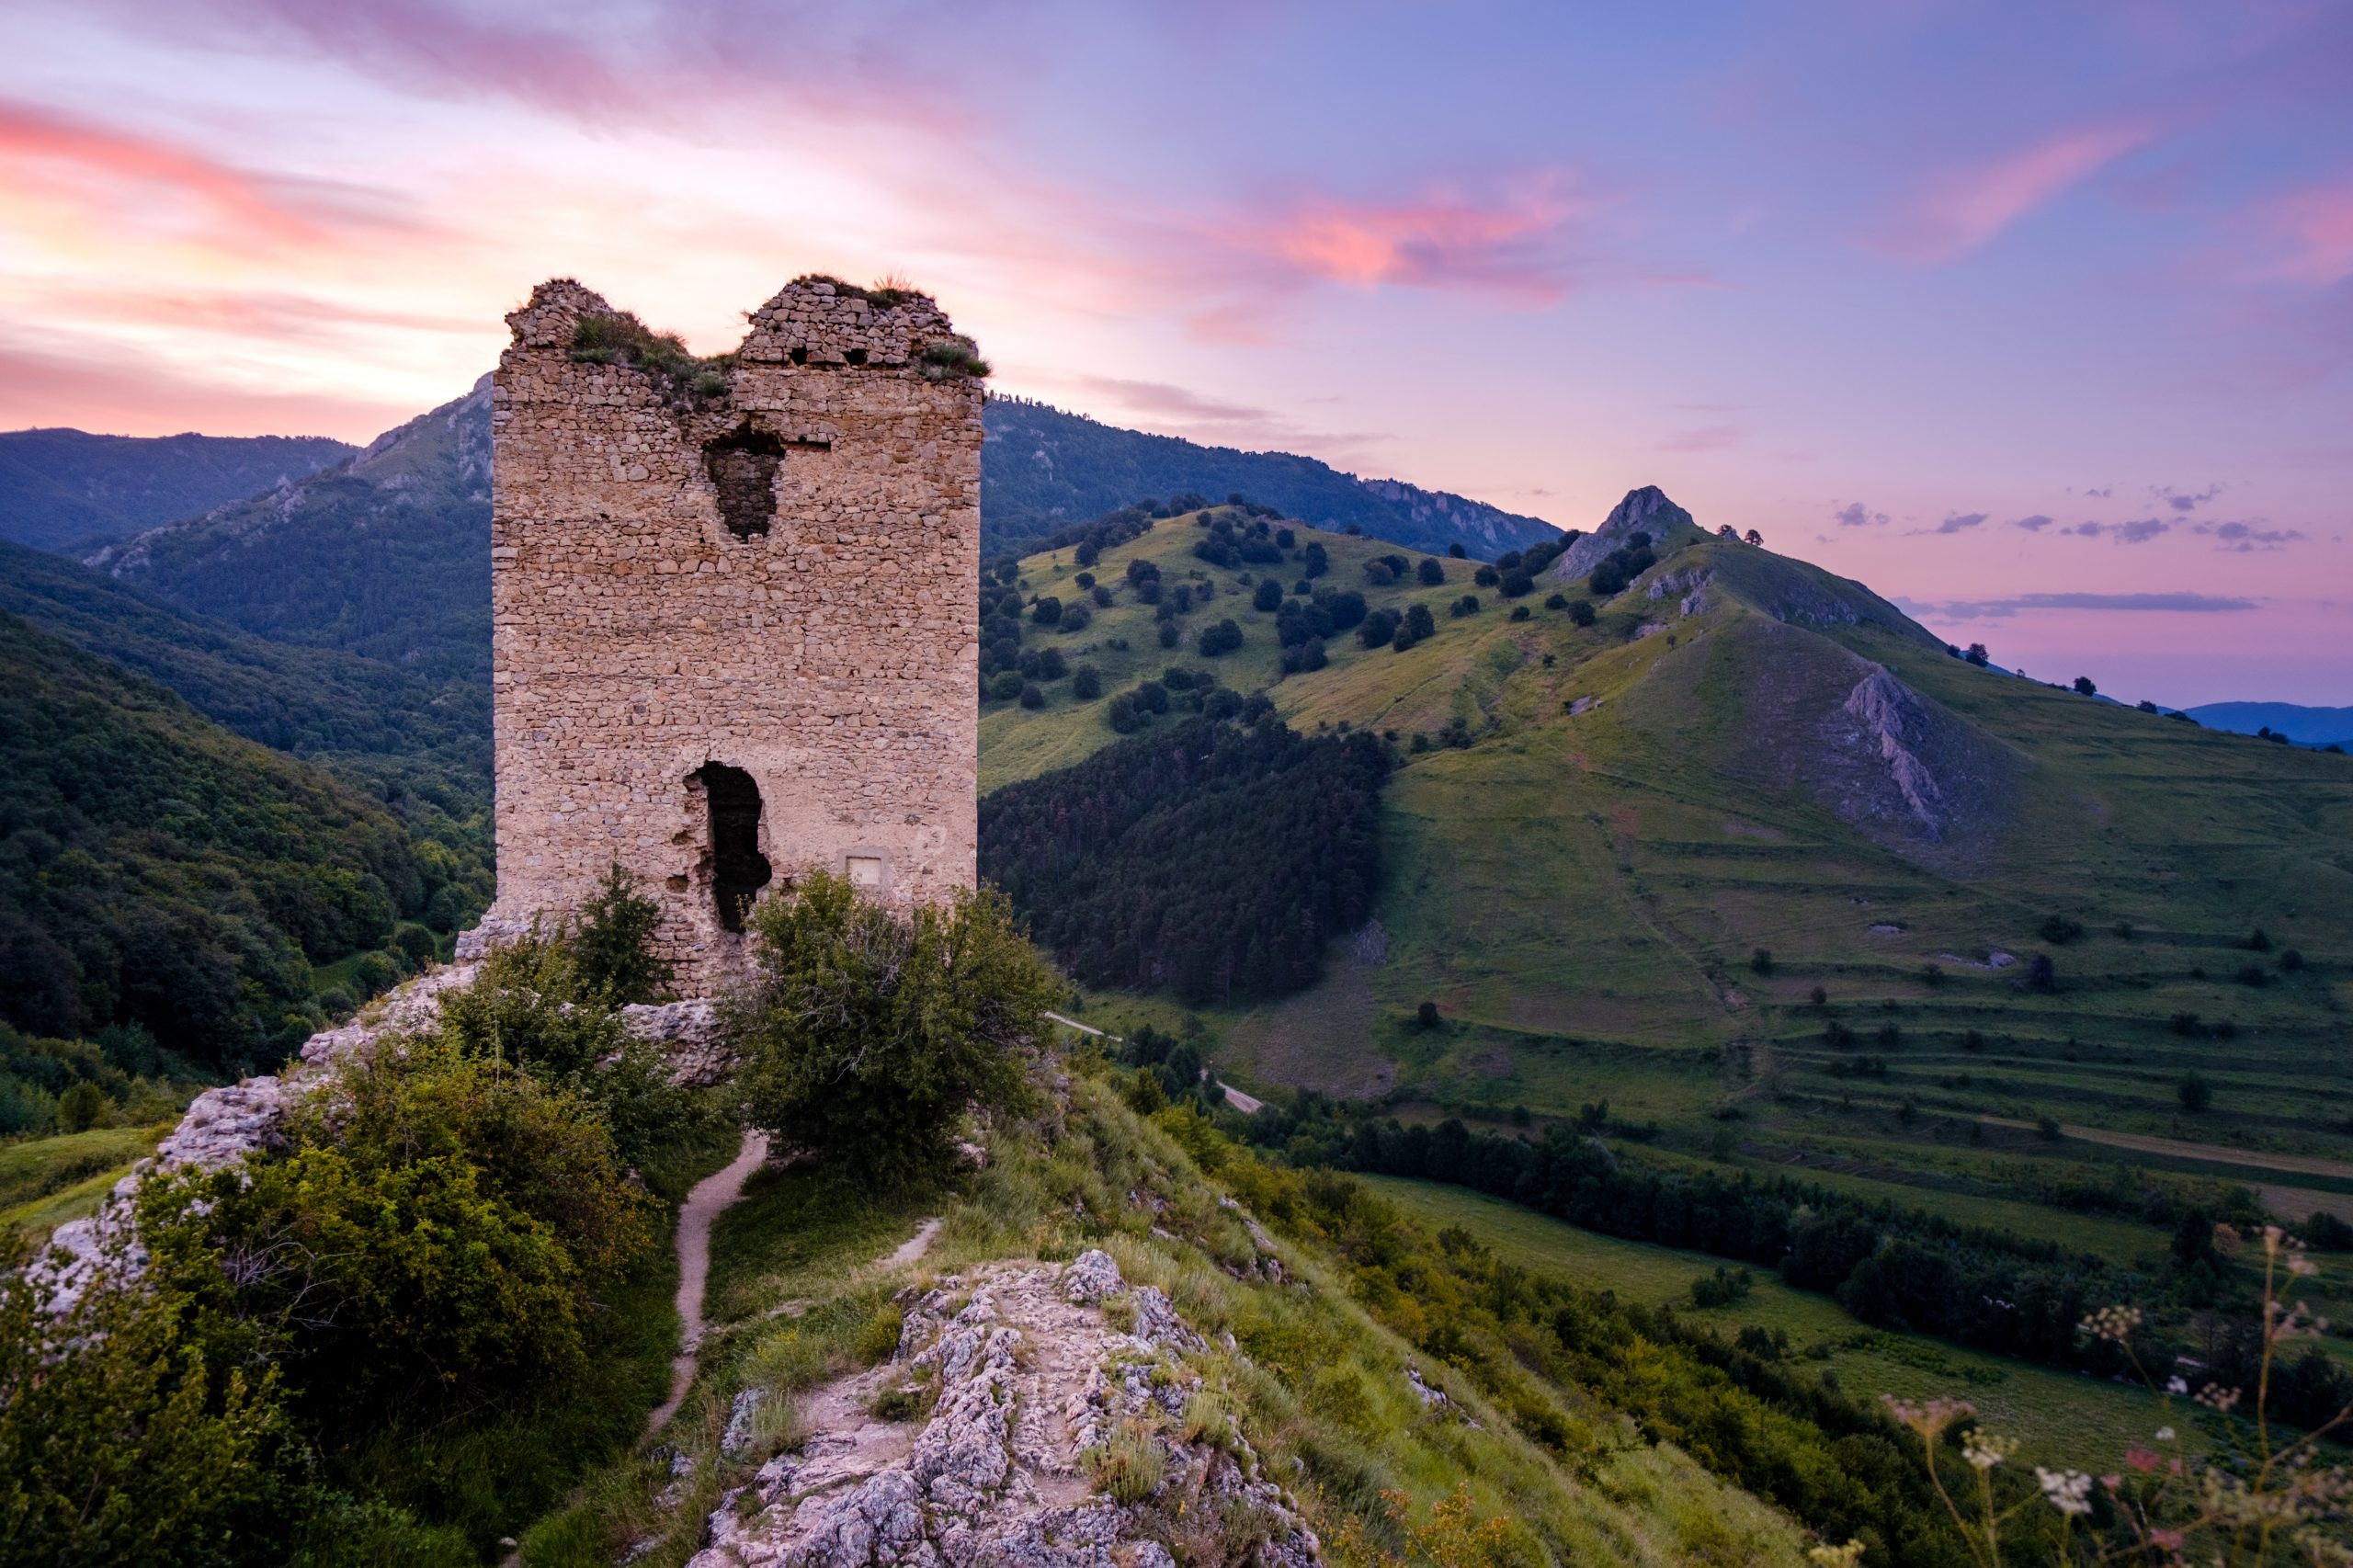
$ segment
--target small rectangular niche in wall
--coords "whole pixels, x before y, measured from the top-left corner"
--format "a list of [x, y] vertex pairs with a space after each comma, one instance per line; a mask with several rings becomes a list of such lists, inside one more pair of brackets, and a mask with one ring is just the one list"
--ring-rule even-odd
[[875, 852], [852, 851], [846, 856], [844, 869], [846, 876], [853, 885], [863, 890], [877, 892], [883, 891], [887, 884], [887, 862], [884, 857]]
[[715, 489], [723, 523], [739, 540], [769, 533], [778, 503], [774, 485], [784, 457], [785, 444], [773, 436], [745, 425], [735, 432], [705, 444], [704, 454], [707, 473]]

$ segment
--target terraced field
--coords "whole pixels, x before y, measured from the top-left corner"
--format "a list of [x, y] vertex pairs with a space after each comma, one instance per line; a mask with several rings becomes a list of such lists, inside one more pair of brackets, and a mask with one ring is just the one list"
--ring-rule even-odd
[[[1535, 1130], [1604, 1100], [1614, 1123], [1649, 1131], [1652, 1156], [1804, 1172], [1840, 1187], [2035, 1234], [2062, 1234], [2121, 1264], [2161, 1260], [2170, 1234], [2139, 1212], [2152, 1196], [2218, 1199], [2242, 1187], [2286, 1218], [2353, 1210], [2353, 762], [2218, 733], [1966, 664], [1862, 586], [1682, 524], [1663, 532], [1659, 562], [1581, 629], [1546, 596], [1594, 597], [1584, 583], [1546, 580], [1516, 602], [1469, 581], [1476, 563], [1447, 561], [1444, 585], [1369, 584], [1364, 564], [1392, 547], [1301, 529], [1331, 561], [1326, 584], [1362, 592], [1372, 608], [1428, 605], [1437, 633], [1404, 653], [1332, 638], [1327, 668], [1281, 676], [1273, 618], [1251, 609], [1252, 585], [1194, 557], [1201, 519], [1182, 517], [1102, 555], [1094, 574], [1118, 585], [1134, 558], [1214, 593], [1188, 618], [1182, 657], [1159, 649], [1154, 611], [1121, 592], [1063, 648], [1101, 671], [1107, 699], [1173, 663], [1267, 695], [1294, 727], [1370, 727], [1393, 741], [1400, 764], [1383, 795], [1383, 882], [1371, 938], [1337, 949], [1314, 989], [1259, 1007], [1196, 1010], [1188, 1026], [1229, 1081], [1261, 1094], [1292, 1085], [1385, 1103], [1399, 1115]], [[1115, 739], [1101, 701], [1077, 702], [1060, 685], [1039, 710], [989, 702], [983, 720], [983, 789], [1070, 762]], [[1185, 1015], [1157, 997], [1090, 997], [1090, 1022], [1187, 1027]], [[1029, 591], [1069, 593], [1077, 569], [1066, 551], [1022, 563]], [[1189, 653], [1198, 625], [1232, 616], [1245, 646], [1214, 661]], [[1476, 614], [1446, 613], [1465, 591], [1481, 596]], [[1422, 1001], [1438, 1005], [1438, 1028], [1414, 1022]]]

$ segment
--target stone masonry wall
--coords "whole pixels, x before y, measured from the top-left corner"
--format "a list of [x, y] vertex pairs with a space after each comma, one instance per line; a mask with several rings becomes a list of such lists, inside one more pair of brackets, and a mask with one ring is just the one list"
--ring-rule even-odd
[[[515, 337], [494, 379], [494, 631], [498, 898], [486, 929], [574, 907], [617, 859], [664, 903], [661, 940], [685, 994], [712, 994], [740, 968], [742, 937], [724, 928], [714, 881], [745, 881], [745, 852], [714, 854], [711, 814], [745, 822], [740, 781], [706, 765], [743, 770], [757, 788], [757, 851], [772, 869], [771, 892], [809, 865], [846, 871], [898, 899], [936, 898], [975, 881], [977, 580], [983, 392], [975, 381], [927, 377], [919, 358], [953, 327], [919, 295], [888, 309], [815, 282], [790, 285], [756, 313], [722, 392], [697, 392], [631, 365], [583, 362], [572, 354], [577, 324], [611, 308], [576, 282], [552, 280], [508, 318]], [[767, 532], [730, 528], [721, 503], [735, 517], [765, 489], [775, 498]]]

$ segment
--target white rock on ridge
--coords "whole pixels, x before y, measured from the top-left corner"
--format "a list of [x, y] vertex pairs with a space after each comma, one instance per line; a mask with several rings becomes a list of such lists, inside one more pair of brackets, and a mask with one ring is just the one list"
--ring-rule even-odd
[[[135, 1277], [146, 1260], [131, 1231], [131, 1200], [141, 1179], [156, 1170], [218, 1168], [276, 1146], [288, 1105], [331, 1076], [340, 1063], [387, 1037], [429, 1029], [438, 1018], [443, 994], [472, 984], [480, 972], [479, 956], [516, 933], [478, 927], [459, 937], [459, 951], [473, 959], [433, 969], [389, 991], [351, 1022], [312, 1035], [284, 1074], [206, 1090], [196, 1097], [173, 1131], [116, 1186], [97, 1214], [59, 1226], [31, 1271], [46, 1284], [51, 1311], [67, 1311], [94, 1279], [110, 1250], [118, 1252], [119, 1267]], [[722, 1040], [716, 1005], [708, 998], [657, 1005], [632, 1005], [619, 1010], [624, 1029], [662, 1048], [675, 1081], [698, 1085], [718, 1082], [736, 1060]]]
[[[1253, 1537], [1234, 1555], [1267, 1568], [1302, 1568], [1319, 1560], [1320, 1545], [1239, 1432], [1185, 1441], [1180, 1420], [1200, 1380], [1182, 1360], [1203, 1344], [1154, 1288], [1128, 1290], [1108, 1255], [1092, 1251], [1065, 1267], [1000, 1266], [905, 1297], [901, 1347], [892, 1361], [817, 1390], [802, 1413], [812, 1435], [798, 1450], [771, 1459], [711, 1516], [692, 1568], [1175, 1568], [1163, 1541], [1188, 1514], [1230, 1533], [1238, 1526]], [[1122, 1429], [1147, 1436], [1163, 1456], [1165, 1475], [1155, 1495], [1124, 1505], [1088, 1480], [1086, 1454]], [[898, 1423], [870, 1414], [879, 1393], [928, 1383], [938, 1395], [927, 1416]], [[1121, 1333], [1106, 1321], [1100, 1302], [1130, 1295], [1140, 1333]]]

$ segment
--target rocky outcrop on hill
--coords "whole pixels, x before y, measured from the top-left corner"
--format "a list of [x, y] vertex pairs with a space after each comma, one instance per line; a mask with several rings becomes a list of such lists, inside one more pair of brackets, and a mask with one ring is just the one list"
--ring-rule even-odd
[[1155, 1287], [1129, 1288], [1113, 1258], [1096, 1250], [1065, 1266], [997, 1265], [904, 1294], [902, 1340], [891, 1361], [817, 1390], [801, 1414], [810, 1437], [765, 1462], [749, 1483], [724, 1495], [688, 1568], [855, 1568], [902, 1563], [943, 1568], [1170, 1568], [1189, 1544], [1217, 1543], [1221, 1560], [1295, 1568], [1319, 1561], [1320, 1544], [1190, 1360], [1208, 1347]]
[[1587, 578], [1602, 560], [1627, 543], [1631, 534], [1639, 531], [1648, 532], [1655, 542], [1664, 539], [1666, 529], [1678, 523], [1690, 523], [1691, 516], [1655, 486], [1643, 486], [1629, 492], [1612, 510], [1598, 528], [1573, 541], [1550, 569], [1549, 576], [1564, 581]]
[[[296, 1099], [329, 1079], [341, 1063], [386, 1039], [430, 1029], [439, 1016], [442, 994], [472, 984], [481, 970], [477, 960], [433, 968], [392, 990], [350, 1022], [313, 1035], [283, 1073], [206, 1090], [196, 1097], [172, 1131], [117, 1185], [97, 1214], [61, 1225], [51, 1237], [50, 1251], [34, 1266], [48, 1283], [54, 1310], [69, 1307], [113, 1255], [133, 1273], [144, 1267], [144, 1256], [132, 1232], [131, 1199], [143, 1178], [158, 1171], [218, 1168], [277, 1147], [286, 1111]], [[733, 1064], [712, 1000], [700, 998], [659, 1005], [632, 1005], [619, 1010], [623, 1028], [662, 1049], [678, 1083], [715, 1083]], [[479, 955], [485, 946], [474, 941], [470, 949]]]
[[1940, 836], [1944, 823], [1946, 801], [1945, 790], [1916, 748], [1926, 742], [1930, 717], [1917, 696], [1882, 666], [1876, 666], [1859, 682], [1841, 707], [1841, 714], [1857, 724], [1856, 736], [1866, 749], [1875, 748], [1896, 793], [1929, 836]]

